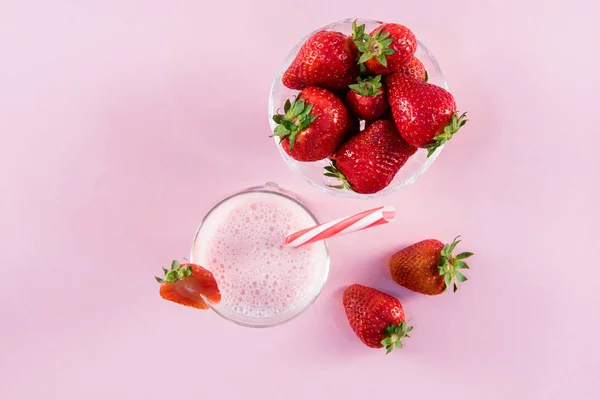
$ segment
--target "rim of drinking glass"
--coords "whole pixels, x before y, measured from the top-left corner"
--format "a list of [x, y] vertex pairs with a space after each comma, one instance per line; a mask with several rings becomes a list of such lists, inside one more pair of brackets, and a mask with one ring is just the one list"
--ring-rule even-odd
[[[273, 322], [257, 323], [260, 318], [255, 318], [256, 322], [250, 322], [254, 318], [242, 316], [240, 319], [236, 319], [219, 311], [218, 306], [213, 304], [203, 296], [203, 298], [212, 311], [221, 317], [238, 325], [253, 328], [264, 328], [277, 326], [288, 322], [294, 319], [300, 315], [314, 303], [320, 295], [328, 278], [330, 266], [330, 254], [327, 241], [322, 241], [325, 248], [325, 259], [321, 266], [324, 270], [324, 274], [317, 290], [310, 301], [304, 305], [301, 309], [281, 320]], [[194, 236], [190, 253], [190, 262], [194, 263], [194, 247], [199, 234], [203, 226], [212, 213], [223, 204], [233, 198], [250, 192], [271, 194], [280, 196], [297, 204], [311, 217], [315, 224], [319, 224], [316, 217], [307, 206], [302, 203], [296, 194], [288, 190], [282, 188], [274, 182], [268, 182], [263, 185], [251, 187], [232, 194], [226, 197], [213, 206], [203, 218], [198, 227]], [[277, 315], [269, 318], [277, 318]]]
[[[434, 152], [412, 175], [411, 177], [402, 182], [389, 187], [379, 192], [370, 194], [360, 194], [344, 190], [340, 191], [334, 191], [314, 180], [299, 169], [299, 165], [288, 160], [289, 157], [278, 143], [278, 137], [273, 137], [274, 141], [282, 158], [288, 167], [302, 179], [321, 192], [332, 196], [345, 198], [370, 199], [377, 197], [388, 195], [414, 183], [424, 174], [438, 157], [444, 149], [445, 145], [439, 146]], [[274, 94], [280, 78], [287, 69], [293, 60], [292, 55], [295, 55], [303, 44], [312, 36], [318, 32], [327, 30], [342, 24], [350, 24], [355, 21], [360, 24], [381, 24], [385, 23], [384, 21], [365, 18], [348, 18], [336, 21], [321, 27], [309, 33], [299, 40], [297, 44], [291, 49], [286, 57], [284, 62], [278, 70], [271, 84], [268, 103], [268, 110], [269, 124], [272, 131], [275, 127], [272, 117], [273, 110], [276, 110], [274, 102]], [[431, 61], [441, 79], [443, 88], [448, 90], [448, 85], [442, 70], [435, 56], [422, 42], [417, 39], [417, 45], [427, 56]]]

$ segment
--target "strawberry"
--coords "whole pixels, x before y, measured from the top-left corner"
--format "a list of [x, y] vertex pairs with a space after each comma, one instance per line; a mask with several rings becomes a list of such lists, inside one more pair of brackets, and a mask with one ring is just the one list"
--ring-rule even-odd
[[221, 295], [216, 282], [211, 272], [198, 265], [189, 263], [181, 264], [174, 259], [169, 270], [163, 268], [164, 278], [154, 277], [160, 284], [160, 295], [165, 299], [183, 305], [200, 309], [208, 309], [205, 299], [213, 303], [219, 303], [221, 299]]
[[283, 75], [282, 82], [287, 88], [301, 90], [310, 86], [317, 86], [333, 90], [339, 90], [344, 89], [355, 80], [358, 75], [357, 50], [352, 38], [338, 32], [322, 31], [316, 33], [303, 44], [295, 58]]
[[360, 193], [375, 193], [388, 186], [396, 174], [412, 154], [416, 152], [416, 148], [406, 143], [400, 136], [392, 122], [385, 120], [377, 120], [369, 125], [366, 129], [350, 139], [339, 148], [334, 155], [332, 165], [325, 167], [325, 176], [337, 178], [343, 183], [333, 187], [339, 189], [345, 188]]
[[299, 161], [315, 161], [326, 158], [334, 152], [344, 139], [348, 136], [355, 127], [353, 122], [342, 100], [326, 89], [315, 87], [308, 87], [301, 91], [297, 98], [292, 102], [286, 101], [284, 108], [285, 114], [275, 114], [272, 119], [278, 124], [274, 131], [273, 136], [279, 137], [284, 150], [293, 158]]
[[413, 57], [408, 63], [402, 66], [399, 70], [406, 75], [410, 76], [418, 80], [426, 82], [428, 81], [428, 75], [422, 62], [415, 57]]
[[385, 75], [397, 71], [411, 60], [417, 48], [417, 41], [415, 36], [411, 30], [404, 26], [399, 24], [391, 23], [382, 24], [368, 35], [364, 32], [365, 25], [356, 26], [356, 21], [353, 22], [353, 38], [358, 48], [360, 55], [359, 64], [364, 64], [371, 73], [377, 75]]
[[385, 346], [387, 355], [396, 347], [402, 348], [401, 339], [409, 337], [408, 333], [414, 329], [406, 323], [402, 305], [396, 298], [372, 288], [357, 284], [353, 284], [346, 289], [343, 296], [343, 303], [347, 318], [352, 329], [362, 342], [371, 348], [380, 348]]
[[351, 90], [346, 93], [346, 104], [350, 111], [360, 118], [366, 120], [373, 120], [378, 118], [384, 113], [388, 106], [386, 99], [385, 89], [381, 83], [381, 74], [375, 77], [363, 79], [359, 77], [356, 84], [348, 85]]
[[388, 91], [388, 99], [396, 125], [405, 140], [412, 145], [418, 147], [428, 148], [428, 158], [439, 147], [451, 139], [456, 132], [468, 121], [465, 113], [459, 116], [456, 110], [456, 104], [452, 94], [441, 87], [412, 78], [399, 71], [386, 77], [386, 83]]
[[458, 270], [469, 268], [464, 259], [471, 257], [473, 253], [463, 252], [455, 256], [452, 254], [459, 241], [457, 236], [451, 244], [446, 244], [434, 239], [428, 239], [414, 244], [398, 252], [391, 257], [389, 263], [391, 274], [394, 281], [408, 289], [417, 292], [430, 295], [436, 295], [445, 291], [452, 285], [455, 293], [458, 288], [456, 281], [463, 282], [468, 279]]

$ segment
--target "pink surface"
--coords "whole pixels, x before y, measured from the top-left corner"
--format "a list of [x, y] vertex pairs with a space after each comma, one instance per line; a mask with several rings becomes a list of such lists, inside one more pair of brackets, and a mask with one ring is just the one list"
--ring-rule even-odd
[[[367, 5], [358, 1], [270, 2], [138, 1], [1, 1], [0, 5], [0, 232], [0, 399], [269, 399], [412, 398], [491, 399], [593, 399], [600, 370], [598, 249], [599, 243], [600, 158], [597, 154], [599, 5], [593, 1], [417, 2], [380, 1]], [[307, 185], [286, 168], [268, 136], [267, 97], [272, 77], [290, 47], [308, 31], [332, 21], [356, 15], [406, 23], [438, 57], [461, 109], [470, 111], [471, 121], [417, 184], [382, 199], [365, 202], [326, 197]], [[395, 204], [399, 216], [394, 223], [331, 241], [332, 266], [329, 280], [320, 298], [304, 315], [286, 325], [268, 330], [253, 330], [236, 326], [212, 315], [161, 301], [153, 276], [174, 257], [187, 257], [195, 229], [204, 213], [224, 195], [270, 179], [301, 194], [322, 221], [385, 204]], [[383, 266], [386, 257], [406, 244], [428, 237], [449, 240], [462, 233], [467, 248], [475, 253], [468, 281], [457, 293], [431, 298], [413, 294], [393, 284]], [[399, 297], [415, 328], [403, 351], [389, 355], [364, 347], [346, 324], [341, 303], [342, 289], [355, 282], [377, 287]]]

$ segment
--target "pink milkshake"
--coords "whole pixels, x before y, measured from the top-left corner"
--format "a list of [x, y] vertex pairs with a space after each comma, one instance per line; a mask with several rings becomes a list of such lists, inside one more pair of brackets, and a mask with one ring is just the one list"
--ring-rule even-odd
[[284, 238], [291, 232], [314, 225], [318, 222], [300, 202], [282, 192], [275, 186], [276, 190], [261, 188], [245, 191], [230, 197], [217, 205], [205, 218], [196, 236], [192, 250], [192, 261], [212, 271], [219, 286], [222, 297], [220, 304], [211, 304], [212, 308], [223, 317], [244, 325], [255, 326], [273, 326], [288, 320], [298, 314], [314, 301], [320, 292], [327, 277], [329, 265], [328, 249], [324, 241], [297, 248], [284, 247]]

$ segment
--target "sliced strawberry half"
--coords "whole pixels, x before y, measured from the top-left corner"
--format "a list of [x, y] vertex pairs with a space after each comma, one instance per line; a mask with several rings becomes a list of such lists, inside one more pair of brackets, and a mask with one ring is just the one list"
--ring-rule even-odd
[[175, 260], [171, 264], [170, 270], [163, 268], [164, 278], [154, 277], [161, 284], [159, 292], [162, 298], [183, 305], [200, 309], [207, 309], [209, 308], [204, 298], [208, 299], [211, 303], [219, 303], [221, 299], [221, 295], [216, 281], [212, 273], [199, 265], [190, 263], [182, 264]]

